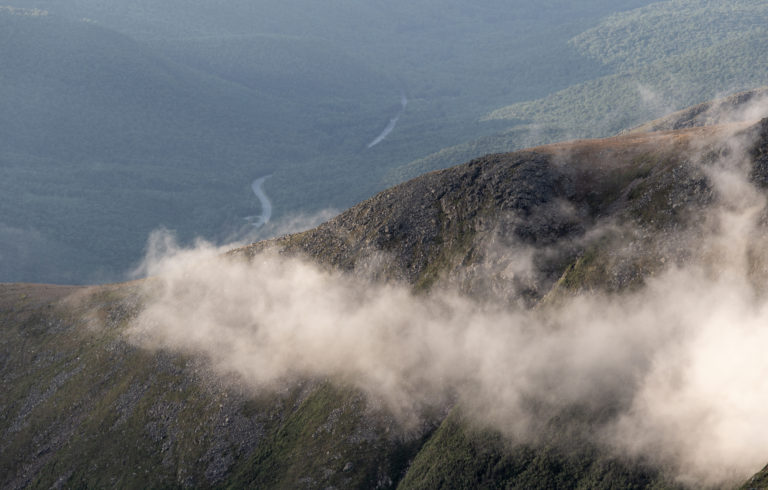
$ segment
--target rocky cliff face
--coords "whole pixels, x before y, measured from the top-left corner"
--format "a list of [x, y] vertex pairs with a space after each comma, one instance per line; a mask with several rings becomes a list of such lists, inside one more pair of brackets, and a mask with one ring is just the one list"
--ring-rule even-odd
[[[515, 442], [499, 431], [474, 424], [451, 399], [425, 409], [416, 423], [402, 424], [385, 406], [340, 378], [293, 379], [278, 387], [257, 390], [236, 375], [213, 374], [212, 359], [162, 350], [146, 350], [128, 341], [124, 331], [151, 298], [144, 282], [72, 290], [31, 285], [0, 285], [0, 344], [2, 392], [0, 399], [0, 471], [2, 487], [123, 486], [247, 486], [293, 488], [417, 488], [493, 486], [587, 488], [674, 487], [687, 484], [642, 457], [622, 457], [578, 436], [580, 430], [616, 407], [572, 408], [547, 421], [537, 442]], [[265, 250], [301, 257], [353, 276], [407, 287], [422, 297], [443, 289], [455, 289], [477, 301], [539, 310], [584, 291], [618, 293], [635, 289], [667, 268], [684, 265], [705, 253], [696, 246], [710, 228], [706, 210], [725, 199], [710, 169], [743, 151], [750, 180], [759, 190], [768, 186], [768, 120], [759, 123], [696, 128], [552, 145], [510, 154], [490, 155], [450, 169], [429, 174], [387, 190], [315, 229], [232, 251], [233, 260], [258, 258]], [[765, 273], [760, 249], [754, 249], [752, 275], [756, 284]], [[760, 488], [764, 479], [758, 474], [748, 485]]]

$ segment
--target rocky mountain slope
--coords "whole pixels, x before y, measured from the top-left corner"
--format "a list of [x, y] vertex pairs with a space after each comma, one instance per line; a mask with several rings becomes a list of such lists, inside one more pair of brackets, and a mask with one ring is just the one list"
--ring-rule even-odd
[[[744, 483], [768, 458], [757, 438], [730, 460], [722, 472], [705, 472], [697, 462], [709, 454], [684, 455], [707, 444], [662, 439], [643, 446], [643, 435], [655, 426], [635, 434], [636, 448], [591, 436], [632, 421], [647, 384], [636, 381], [656, 366], [631, 356], [638, 351], [662, 362], [635, 336], [614, 344], [597, 358], [616, 356], [616, 364], [588, 366], [584, 393], [573, 387], [585, 381], [559, 372], [570, 383], [560, 384], [547, 369], [574, 350], [589, 351], [592, 344], [575, 335], [543, 364], [523, 349], [479, 355], [477, 371], [500, 372], [501, 395], [516, 376], [525, 381], [518, 402], [502, 398], [476, 372], [454, 373], [450, 366], [474, 355], [470, 348], [436, 368], [430, 363], [459, 344], [471, 343], [462, 327], [477, 318], [524, 317], [532, 330], [522, 329], [520, 345], [537, 347], [535, 329], [567, 330], [582, 315], [597, 323], [604, 314], [616, 321], [593, 340], [624, 334], [623, 323], [653, 330], [653, 310], [634, 314], [637, 302], [665, 296], [665, 285], [693, 265], [701, 283], [743, 276], [751, 301], [762, 304], [766, 274], [764, 189], [768, 186], [768, 120], [553, 144], [516, 153], [489, 155], [446, 170], [430, 173], [381, 193], [315, 229], [234, 250], [228, 256], [147, 270], [183, 278], [173, 283], [161, 275], [143, 281], [89, 288], [12, 284], [0, 285], [0, 485], [7, 488], [82, 486], [246, 486], [286, 488], [429, 488], [444, 487], [590, 488], [765, 487], [763, 473]], [[271, 344], [283, 328], [295, 332], [274, 359], [289, 356], [292, 366], [281, 372], [257, 343]], [[371, 332], [382, 337], [382, 357], [353, 332], [379, 320], [403, 324]], [[447, 326], [441, 335], [410, 337], [422, 325], [406, 321], [425, 303], [422, 323]], [[330, 321], [331, 343], [318, 333], [324, 324], [322, 290], [342, 311]], [[366, 364], [380, 362], [399, 377], [365, 378]], [[473, 305], [452, 315], [434, 307], [447, 298]], [[356, 305], [372, 303], [390, 293], [394, 301], [361, 317]], [[208, 338], [192, 325], [209, 313], [219, 322]], [[164, 328], [174, 320], [154, 315], [165, 308], [182, 316], [180, 332]], [[721, 434], [701, 421], [700, 432], [719, 451]], [[686, 322], [683, 305], [662, 303], [675, 321]], [[320, 265], [319, 272], [295, 274], [294, 260]], [[626, 378], [616, 367], [624, 364], [623, 352], [638, 365]], [[243, 306], [254, 309], [257, 323], [242, 326]], [[441, 373], [458, 389], [444, 391], [434, 372]], [[304, 360], [331, 350], [319, 368]], [[592, 356], [564, 364], [578, 371]], [[528, 363], [542, 371], [503, 370]], [[256, 345], [248, 345], [249, 328], [258, 332]], [[234, 328], [242, 328], [243, 339], [228, 339]], [[177, 297], [192, 298], [192, 303], [173, 303]], [[426, 356], [408, 357], [412, 347]], [[205, 287], [222, 270], [221, 281]], [[519, 418], [531, 421], [518, 430]], [[259, 282], [272, 286], [249, 290]], [[316, 290], [319, 299], [303, 297]], [[206, 303], [213, 311], [194, 309]]]

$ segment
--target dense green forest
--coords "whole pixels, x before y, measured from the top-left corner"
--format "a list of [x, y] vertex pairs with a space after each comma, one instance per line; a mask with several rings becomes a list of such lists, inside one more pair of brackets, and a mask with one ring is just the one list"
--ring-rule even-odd
[[497, 133], [456, 145], [415, 161], [393, 173], [390, 180], [395, 181], [435, 169], [455, 164], [480, 154], [507, 151], [564, 139], [608, 136], [681, 108], [732, 93], [768, 84], [765, 72], [768, 8], [764, 2], [750, 0], [722, 2], [703, 0], [676, 0], [655, 3], [646, 7], [610, 16], [598, 25], [572, 38], [569, 42], [579, 53], [603, 64], [613, 73], [588, 81], [582, 82], [539, 99], [511, 104], [490, 112], [482, 121], [506, 121], [508, 127]]

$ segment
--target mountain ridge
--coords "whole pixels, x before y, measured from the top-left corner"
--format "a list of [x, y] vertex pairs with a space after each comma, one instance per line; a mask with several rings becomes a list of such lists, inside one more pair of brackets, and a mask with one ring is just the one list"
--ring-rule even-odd
[[[363, 392], [349, 379], [327, 376], [293, 379], [276, 389], [255, 389], [235, 371], [217, 372], [215, 358], [163, 347], [152, 351], [132, 342], [125, 334], [149, 302], [172, 291], [159, 276], [138, 282], [79, 289], [68, 300], [69, 289], [36, 285], [1, 285], [2, 390], [9, 395], [0, 400], [4, 486], [111, 485], [313, 487], [317, 486], [425, 488], [449, 484], [587, 487], [676, 488], [684, 485], [666, 470], [637, 457], [618, 456], [578, 435], [616, 408], [582, 406], [562, 412], [542, 425], [542, 440], [507, 445], [504, 433], [472, 421], [471, 411], [449, 401], [433, 407], [416, 423], [401, 425], [386, 403]], [[381, 193], [315, 229], [234, 250], [227, 259], [237, 271], [240, 263], [267, 261], [272, 253], [287, 259], [297, 255], [367, 284], [401, 284], [425, 298], [447, 286], [482, 301], [537, 310], [589, 291], [616, 294], [636, 289], [674, 264], [683, 267], [697, 251], [689, 246], [709, 228], [702, 215], [721, 198], [708, 168], [735, 151], [726, 143], [747, 138], [751, 181], [761, 189], [768, 185], [768, 119], [759, 123], [621, 135], [613, 138], [560, 143], [509, 154], [488, 155], [454, 168], [433, 172]], [[529, 254], [532, 271], [517, 267], [519, 251]], [[194, 291], [198, 280], [189, 272], [183, 288]]]

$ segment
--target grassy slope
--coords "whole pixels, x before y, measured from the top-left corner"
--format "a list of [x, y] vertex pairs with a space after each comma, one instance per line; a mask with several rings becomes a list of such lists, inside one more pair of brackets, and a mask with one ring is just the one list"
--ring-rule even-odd
[[747, 490], [760, 490], [768, 488], [768, 466], [748, 480], [740, 489]]
[[[142, 302], [135, 283], [90, 289], [65, 302], [47, 305], [73, 291], [42, 286], [4, 285], [0, 288], [0, 348], [2, 391], [0, 402], [0, 468], [4, 486], [49, 487], [57, 482], [73, 486], [261, 486], [281, 488], [324, 486], [371, 488], [401, 485], [405, 488], [462, 487], [671, 487], [674, 483], [638, 462], [619, 460], [590, 445], [563, 446], [557, 420], [539, 445], [509, 445], [497, 434], [468, 424], [455, 409], [433, 433], [430, 424], [406, 435], [398, 431], [386, 414], [366, 405], [362, 395], [326, 379], [287, 384], [279, 391], [252, 392], [233, 380], [223, 381], [211, 375], [204, 361], [167, 353], [138, 350], [121, 340], [121, 331]], [[439, 202], [444, 212], [435, 229], [437, 248], [424, 251], [427, 261], [410, 280], [416, 286], [433, 273], [442, 278], [472, 258], [472, 245], [483, 233], [479, 223], [498, 219], [513, 210], [532, 213], [524, 226], [509, 231], [542, 243], [570, 234], [556, 222], [537, 220], [535, 210], [563, 197], [584, 208], [582, 219], [613, 217], [631, 221], [652, 236], [683, 224], [687, 210], [706, 204], [706, 189], [690, 186], [701, 178], [683, 165], [688, 142], [711, 134], [710, 129], [691, 129], [679, 133], [639, 134], [601, 141], [556, 145], [527, 153], [494, 156], [407, 183], [358, 206], [321, 229], [275, 242], [346, 268], [365, 258], [366, 251], [384, 247], [396, 260], [418, 243], [429, 243], [430, 233], [398, 209], [420, 209], [419, 198]], [[557, 266], [554, 293], [593, 288], [625, 288], [654, 270], [665, 251], [642, 245], [647, 254], [633, 257], [634, 263], [615, 263], [611, 241], [600, 238]], [[570, 166], [552, 164], [565, 155], [570, 159]], [[333, 241], [349, 236], [351, 248]], [[349, 227], [344, 234], [323, 232], [341, 227]], [[443, 193], [433, 197], [429, 186]], [[469, 199], [451, 199], [452, 192]]]
[[557, 442], [547, 443], [533, 446], [508, 444], [498, 433], [477, 428], [454, 412], [442, 424], [417, 455], [399, 487], [404, 489], [467, 488], [552, 488], [595, 489], [622, 488], [628, 489], [651, 488], [679, 488], [675, 483], [664, 479], [656, 470], [631, 461], [626, 461], [604, 454], [589, 445], [572, 445], [565, 449]]
[[386, 435], [391, 422], [367, 411], [361, 394], [323, 382], [298, 383], [291, 389], [260, 393], [211, 378], [205, 363], [167, 353], [136, 350], [121, 339], [121, 331], [137, 305], [134, 287], [127, 285], [79, 292], [78, 299], [49, 303], [57, 296], [66, 296], [70, 289], [52, 294], [34, 285], [3, 285], [0, 292], [0, 321], [2, 357], [2, 379], [0, 465], [3, 487], [49, 487], [57, 483], [71, 486], [162, 487], [266, 485], [270, 487], [294, 488], [314, 479], [318, 484], [363, 488], [398, 477], [415, 450], [413, 441]]

